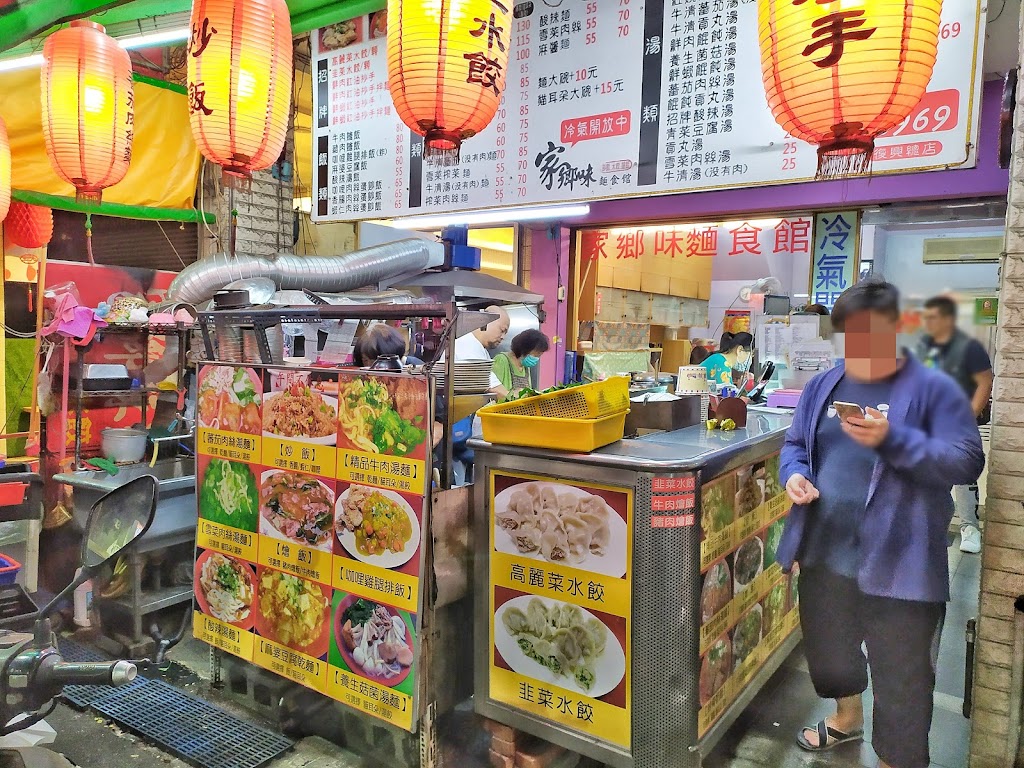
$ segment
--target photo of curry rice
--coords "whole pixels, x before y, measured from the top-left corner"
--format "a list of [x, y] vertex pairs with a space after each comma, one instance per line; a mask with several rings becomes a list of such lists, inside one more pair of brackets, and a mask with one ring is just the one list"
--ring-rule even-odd
[[256, 532], [259, 515], [259, 495], [255, 478], [249, 465], [212, 457], [206, 466], [201, 478], [199, 492], [199, 516], [206, 520], [250, 532]]
[[725, 529], [734, 522], [734, 475], [730, 474], [703, 486], [701, 490], [701, 521], [702, 531], [705, 537], [709, 537]]
[[375, 377], [342, 378], [339, 388], [340, 431], [344, 440], [354, 448], [372, 453], [395, 456], [407, 456], [423, 444], [427, 436], [426, 421], [427, 406], [425, 381], [408, 377], [379, 378]]

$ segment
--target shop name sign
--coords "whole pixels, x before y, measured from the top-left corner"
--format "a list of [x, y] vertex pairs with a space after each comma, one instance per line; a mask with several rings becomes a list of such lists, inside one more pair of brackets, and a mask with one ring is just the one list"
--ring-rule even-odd
[[[423, 158], [423, 139], [409, 131], [397, 116], [388, 89], [384, 12], [332, 25], [313, 34], [313, 217], [318, 220], [352, 220], [425, 213], [734, 188], [812, 180], [818, 163], [814, 146], [787, 136], [771, 117], [763, 89], [757, 31], [757, 3], [740, 0], [705, 0], [675, 4], [626, 0], [581, 2], [554, 9], [540, 3], [520, 3], [512, 20], [506, 88], [497, 115], [484, 131], [464, 142], [457, 165], [436, 166]], [[973, 166], [977, 141], [981, 80], [979, 31], [980, 0], [947, 0], [943, 3], [938, 57], [926, 96], [904, 123], [877, 141], [874, 174]]]
[[698, 257], [793, 254], [811, 256], [814, 220], [812, 216], [798, 216], [784, 219], [754, 220], [704, 224], [584, 230], [580, 233], [581, 257], [587, 261], [610, 260], [637, 260], [647, 256], [660, 256], [683, 259]]

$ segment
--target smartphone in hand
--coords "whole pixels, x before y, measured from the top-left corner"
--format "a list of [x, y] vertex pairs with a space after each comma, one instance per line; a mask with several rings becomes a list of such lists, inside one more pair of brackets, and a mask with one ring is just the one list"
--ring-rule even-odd
[[834, 401], [832, 406], [841, 420], [845, 422], [851, 417], [855, 417], [863, 419], [866, 415], [864, 410], [859, 404], [838, 401]]

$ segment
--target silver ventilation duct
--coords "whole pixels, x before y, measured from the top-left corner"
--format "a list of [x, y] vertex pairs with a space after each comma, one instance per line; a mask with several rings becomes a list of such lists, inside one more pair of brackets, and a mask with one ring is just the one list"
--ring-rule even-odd
[[181, 271], [171, 284], [167, 295], [169, 300], [198, 304], [211, 299], [217, 291], [234, 281], [257, 277], [273, 279], [279, 289], [308, 289], [314, 292], [342, 292], [377, 284], [385, 280], [439, 266], [444, 262], [444, 244], [417, 239], [408, 239], [334, 256], [298, 256], [282, 252], [273, 258], [220, 254], [195, 262]]

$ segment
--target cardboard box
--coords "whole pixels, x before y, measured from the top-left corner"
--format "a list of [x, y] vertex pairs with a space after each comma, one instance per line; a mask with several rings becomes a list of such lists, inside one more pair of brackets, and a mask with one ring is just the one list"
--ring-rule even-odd
[[685, 395], [674, 401], [640, 403], [642, 402], [630, 402], [630, 411], [626, 418], [625, 435], [631, 435], [641, 429], [671, 431], [700, 424], [702, 413], [702, 398], [698, 395]]
[[662, 341], [662, 345], [663, 351], [661, 361], [661, 370], [666, 373], [670, 373], [675, 374], [681, 366], [689, 366], [692, 347], [691, 342], [685, 338], [680, 339], [666, 339]]

